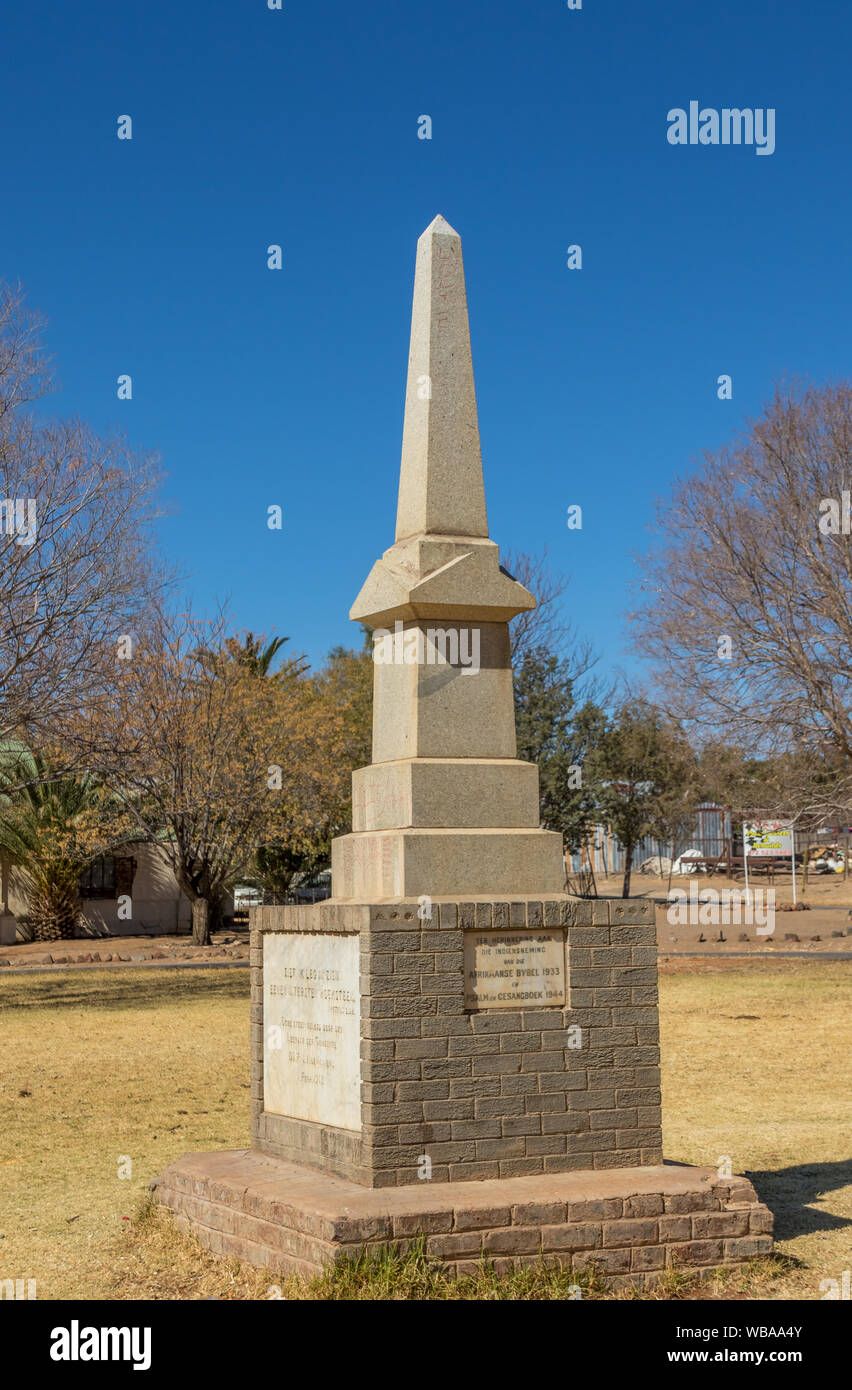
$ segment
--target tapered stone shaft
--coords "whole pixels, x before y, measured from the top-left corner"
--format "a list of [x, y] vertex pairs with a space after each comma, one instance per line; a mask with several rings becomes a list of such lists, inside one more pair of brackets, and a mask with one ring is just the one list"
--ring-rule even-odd
[[419, 534], [487, 537], [488, 532], [461, 241], [460, 237], [441, 216], [437, 217], [418, 239], [396, 534], [397, 541]]

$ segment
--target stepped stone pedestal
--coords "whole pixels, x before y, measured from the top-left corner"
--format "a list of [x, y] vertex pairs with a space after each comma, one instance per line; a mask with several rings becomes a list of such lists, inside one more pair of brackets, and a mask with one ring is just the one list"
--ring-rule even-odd
[[772, 1251], [772, 1217], [745, 1178], [720, 1179], [714, 1169], [660, 1165], [442, 1184], [424, 1193], [423, 1186], [373, 1190], [250, 1150], [191, 1155], [168, 1168], [159, 1192], [184, 1228], [194, 1231], [213, 1252], [307, 1277], [380, 1247], [403, 1251], [419, 1236], [428, 1256], [455, 1274], [474, 1273], [484, 1259], [500, 1273], [538, 1261], [584, 1273], [594, 1264], [614, 1286], [650, 1287], [668, 1267], [700, 1274]]
[[[670, 1266], [699, 1272], [772, 1252], [772, 1216], [745, 1179], [662, 1162], [655, 929], [652, 903], [579, 901], [559, 896], [526, 901], [432, 902], [432, 920], [421, 919], [417, 902], [256, 909], [252, 929], [252, 1150], [188, 1156], [167, 1167], [157, 1195], [214, 1252], [305, 1276], [378, 1246], [404, 1250], [414, 1237], [424, 1236], [426, 1253], [455, 1273], [469, 1273], [483, 1257], [501, 1271], [540, 1259], [581, 1272], [594, 1263], [614, 1285], [650, 1286]], [[485, 981], [471, 978], [479, 963]]]
[[460, 238], [437, 217], [418, 244], [396, 540], [371, 571], [350, 615], [373, 629], [375, 666], [372, 764], [353, 775], [353, 829], [332, 846], [332, 900], [315, 906], [253, 909], [251, 933], [252, 1149], [233, 1154], [195, 1155], [169, 1165], [158, 1184], [158, 1196], [214, 1250], [306, 1274], [363, 1249], [424, 1236], [428, 1254], [459, 1272], [483, 1256], [505, 1264], [542, 1258], [580, 1270], [595, 1262], [616, 1280], [647, 1284], [674, 1262], [700, 1270], [770, 1252], [771, 1216], [744, 1178], [720, 1180], [712, 1170], [662, 1165], [656, 937], [652, 902], [575, 900], [565, 895], [561, 836], [540, 828], [537, 768], [517, 758], [508, 623], [536, 600], [502, 568], [487, 527]]

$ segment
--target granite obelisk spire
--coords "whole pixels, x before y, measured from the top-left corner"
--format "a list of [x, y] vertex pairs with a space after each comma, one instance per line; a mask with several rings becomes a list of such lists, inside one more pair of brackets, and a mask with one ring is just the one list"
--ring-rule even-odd
[[396, 541], [418, 533], [488, 537], [480, 443], [460, 237], [439, 215], [418, 241], [396, 533]]
[[349, 614], [374, 630], [373, 763], [353, 775], [353, 833], [333, 841], [333, 895], [338, 900], [378, 900], [418, 896], [560, 893], [563, 886], [561, 836], [539, 829], [537, 767], [517, 760], [508, 622], [536, 604], [531, 594], [500, 568], [497, 547], [488, 532], [460, 236], [438, 216], [418, 242], [395, 544], [376, 562]]

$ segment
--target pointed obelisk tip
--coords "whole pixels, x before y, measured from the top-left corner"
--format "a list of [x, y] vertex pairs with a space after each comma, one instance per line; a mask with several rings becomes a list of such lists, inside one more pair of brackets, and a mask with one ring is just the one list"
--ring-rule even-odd
[[459, 237], [459, 235], [451, 225], [439, 214], [433, 220], [425, 230], [421, 237], [440, 235]]

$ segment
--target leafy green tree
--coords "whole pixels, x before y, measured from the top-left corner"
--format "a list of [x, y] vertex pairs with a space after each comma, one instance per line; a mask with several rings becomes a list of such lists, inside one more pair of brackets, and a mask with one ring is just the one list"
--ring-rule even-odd
[[215, 673], [224, 663], [233, 662], [249, 675], [279, 681], [295, 679], [304, 674], [308, 667], [306, 658], [299, 656], [289, 657], [273, 671], [272, 662], [290, 638], [285, 636], [276, 636], [265, 643], [265, 638], [248, 631], [242, 637], [232, 636], [225, 638], [219, 648], [200, 646], [194, 657]]
[[539, 769], [541, 823], [544, 827], [561, 833], [566, 848], [575, 849], [583, 842], [594, 815], [595, 805], [584, 769], [587, 756], [601, 735], [606, 723], [604, 712], [591, 702], [575, 708], [569, 662], [540, 647], [523, 653], [514, 673], [515, 712], [518, 758], [536, 763]]
[[291, 848], [285, 845], [268, 845], [260, 847], [256, 853], [253, 868], [247, 878], [251, 885], [274, 897], [283, 897], [288, 893], [297, 878], [303, 880], [328, 867], [330, 860], [330, 833], [317, 837], [314, 844], [303, 848]]
[[633, 857], [637, 843], [648, 834], [664, 839], [670, 825], [683, 808], [684, 788], [689, 785], [695, 761], [694, 756], [678, 725], [668, 722], [662, 712], [647, 702], [640, 700], [620, 707], [601, 733], [587, 758], [590, 794], [594, 797], [599, 819], [609, 824], [624, 850], [625, 860], [622, 897], [629, 897]]

